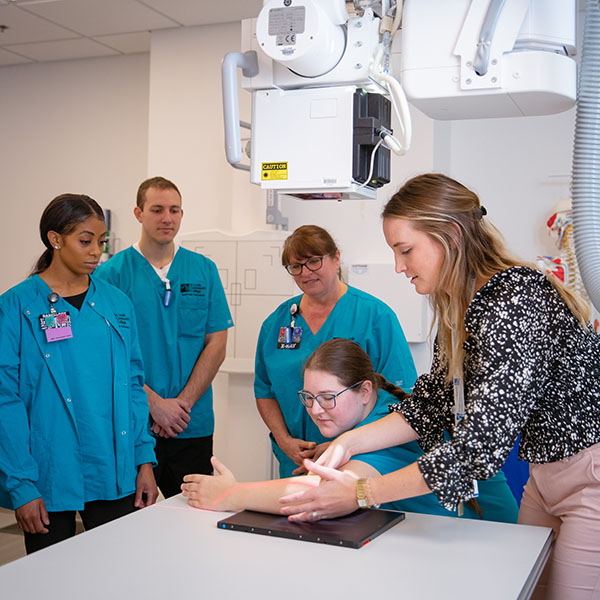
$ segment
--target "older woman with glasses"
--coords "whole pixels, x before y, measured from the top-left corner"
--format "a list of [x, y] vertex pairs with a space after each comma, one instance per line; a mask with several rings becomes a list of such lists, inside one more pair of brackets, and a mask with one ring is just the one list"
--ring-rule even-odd
[[[295, 401], [326, 439], [377, 420], [388, 413], [388, 403], [402, 401], [407, 395], [403, 390], [387, 381], [385, 377], [375, 372], [370, 358], [358, 344], [349, 340], [339, 338], [322, 343], [305, 362], [303, 388], [298, 392]], [[213, 456], [212, 462], [217, 476], [185, 475], [182, 491], [191, 506], [213, 510], [237, 511], [246, 509], [278, 514], [282, 506], [278, 499], [284, 495], [319, 485], [319, 476], [311, 475], [272, 481], [242, 483], [236, 481], [232, 473]], [[418, 459], [424, 453], [415, 441], [355, 457], [340, 470], [348, 472], [364, 486], [369, 477], [386, 474]], [[500, 480], [481, 482], [480, 508], [484, 519], [515, 522], [517, 514], [517, 505], [506, 483]], [[448, 516], [457, 516], [456, 512], [445, 509], [434, 494], [430, 493], [422, 496], [383, 505], [383, 508]], [[464, 517], [477, 519], [479, 507], [472, 505], [465, 507]], [[369, 491], [367, 486], [365, 493], [365, 503]]]
[[341, 337], [356, 341], [369, 355], [377, 372], [382, 373], [388, 380], [407, 391], [411, 390], [416, 377], [415, 367], [404, 335], [395, 313], [383, 302], [372, 296], [349, 286], [342, 281], [340, 275], [340, 252], [330, 234], [322, 227], [306, 225], [295, 230], [286, 240], [282, 254], [282, 264], [303, 293], [281, 304], [263, 323], [257, 344], [254, 389], [258, 409], [270, 432], [274, 454], [280, 463], [280, 476], [285, 477], [304, 472], [302, 462], [304, 458], [315, 458], [324, 450], [327, 439], [308, 416], [297, 398], [297, 390], [302, 387], [302, 368], [305, 361], [320, 344], [333, 338]]

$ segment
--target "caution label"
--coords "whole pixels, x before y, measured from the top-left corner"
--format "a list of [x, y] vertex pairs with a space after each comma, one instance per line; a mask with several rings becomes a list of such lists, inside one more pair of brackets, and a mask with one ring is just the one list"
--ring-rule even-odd
[[262, 172], [261, 173], [261, 180], [288, 180], [288, 162], [262, 162], [261, 165]]

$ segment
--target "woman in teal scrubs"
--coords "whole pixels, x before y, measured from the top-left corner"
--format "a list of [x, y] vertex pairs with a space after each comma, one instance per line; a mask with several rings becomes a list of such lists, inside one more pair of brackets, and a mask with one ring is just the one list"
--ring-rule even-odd
[[301, 466], [303, 458], [315, 457], [324, 448], [317, 446], [327, 441], [297, 401], [297, 390], [302, 387], [302, 369], [305, 361], [320, 344], [333, 338], [340, 337], [356, 341], [369, 355], [376, 370], [396, 385], [407, 391], [411, 390], [416, 378], [416, 372], [411, 354], [401, 327], [395, 314], [385, 303], [370, 295], [347, 285], [340, 278], [340, 252], [330, 234], [320, 226], [308, 225], [297, 228], [285, 241], [281, 262], [303, 293], [283, 303], [264, 321], [259, 336], [256, 353], [254, 390], [258, 409], [270, 432], [273, 450], [280, 464], [280, 478], [305, 471]]
[[[376, 421], [389, 413], [388, 405], [406, 397], [405, 393], [374, 371], [371, 360], [357, 343], [344, 339], [335, 339], [324, 343], [307, 359], [303, 387], [297, 394], [297, 402], [326, 438], [335, 437], [348, 430]], [[183, 492], [192, 506], [214, 510], [258, 510], [263, 512], [280, 513], [279, 497], [319, 483], [315, 475], [265, 482], [239, 483], [225, 466], [213, 458], [213, 465], [218, 476], [189, 475], [184, 478]], [[502, 474], [489, 480], [479, 482], [480, 492], [478, 504], [470, 503], [465, 506], [464, 517], [515, 523], [517, 518], [518, 506]], [[410, 443], [355, 456], [341, 469], [351, 471], [356, 477], [363, 478], [386, 474], [412, 463], [423, 454], [417, 442]], [[458, 512], [445, 509], [433, 493], [382, 505], [381, 508], [456, 517]]]
[[148, 431], [148, 402], [143, 387], [143, 371], [133, 307], [128, 298], [113, 286], [92, 277], [106, 243], [106, 228], [102, 208], [88, 196], [65, 194], [54, 199], [45, 209], [40, 222], [40, 235], [46, 248], [30, 277], [0, 296], [0, 506], [15, 510], [19, 527], [23, 530], [28, 554], [75, 534], [75, 511], [79, 511], [86, 530], [155, 502], [157, 490], [153, 475], [154, 443]]

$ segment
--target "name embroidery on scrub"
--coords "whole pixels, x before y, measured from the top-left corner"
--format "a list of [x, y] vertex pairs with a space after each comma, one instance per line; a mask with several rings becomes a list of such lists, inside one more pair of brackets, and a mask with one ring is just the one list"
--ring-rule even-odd
[[295, 317], [298, 312], [298, 307], [295, 303], [291, 305], [290, 310], [291, 319], [290, 326], [286, 327], [281, 327], [279, 331], [277, 346], [278, 349], [296, 349], [300, 346], [302, 335], [302, 327], [295, 327]]
[[50, 312], [39, 316], [40, 328], [45, 332], [46, 340], [52, 342], [72, 338], [71, 321], [69, 311], [56, 312], [54, 305], [61, 297], [56, 293], [52, 291], [48, 296], [48, 300], [50, 304]]
[[180, 293], [184, 296], [205, 296], [206, 286], [200, 283], [180, 283]]

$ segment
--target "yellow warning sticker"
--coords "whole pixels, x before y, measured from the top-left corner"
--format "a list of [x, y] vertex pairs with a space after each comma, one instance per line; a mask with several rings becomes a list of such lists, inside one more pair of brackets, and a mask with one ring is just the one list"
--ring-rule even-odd
[[261, 165], [261, 180], [288, 180], [288, 162], [262, 162]]

